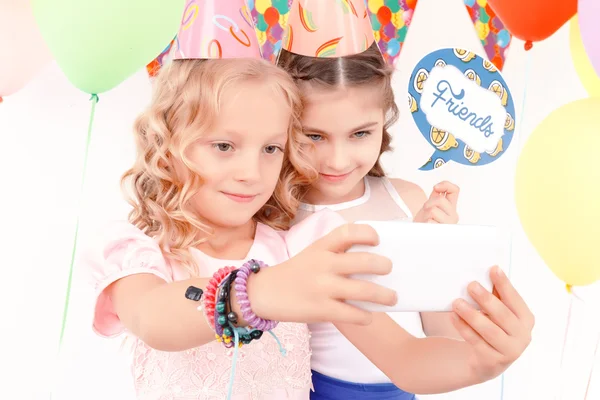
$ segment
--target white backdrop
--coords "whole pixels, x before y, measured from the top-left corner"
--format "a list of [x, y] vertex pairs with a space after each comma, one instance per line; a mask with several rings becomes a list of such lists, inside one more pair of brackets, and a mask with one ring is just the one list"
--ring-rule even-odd
[[[144, 70], [99, 99], [84, 192], [79, 192], [83, 155], [90, 105], [86, 96], [71, 86], [56, 65], [51, 65], [24, 90], [0, 104], [0, 120], [2, 192], [0, 198], [1, 243], [3, 257], [0, 284], [0, 305], [3, 329], [0, 350], [3, 373], [2, 397], [17, 399], [49, 399], [51, 389], [55, 400], [134, 399], [125, 353], [119, 352], [120, 341], [101, 340], [90, 329], [92, 300], [82, 272], [76, 269], [68, 326], [60, 362], [56, 364], [57, 345], [79, 199], [82, 203], [80, 238], [85, 243], [97, 225], [109, 219], [124, 217], [127, 207], [121, 199], [118, 184], [120, 174], [132, 163], [133, 153], [131, 127], [133, 120], [149, 100], [150, 85]], [[566, 389], [564, 400], [583, 400], [590, 369], [598, 325], [591, 317], [592, 302], [575, 304], [563, 370], [559, 369], [569, 300], [562, 283], [546, 268], [526, 239], [519, 225], [512, 196], [512, 184], [519, 139], [515, 141], [500, 161], [481, 168], [448, 165], [435, 172], [419, 172], [418, 167], [430, 156], [430, 150], [415, 126], [405, 103], [407, 82], [413, 67], [423, 55], [439, 47], [454, 46], [467, 47], [483, 55], [483, 50], [461, 0], [420, 0], [398, 66], [395, 86], [403, 116], [393, 130], [395, 151], [384, 160], [390, 175], [416, 181], [428, 192], [433, 184], [442, 179], [452, 180], [462, 187], [459, 209], [463, 223], [497, 224], [512, 227], [514, 234], [512, 279], [538, 318], [533, 343], [523, 356], [507, 371], [503, 393], [500, 379], [450, 394], [422, 397], [427, 399], [520, 400], [556, 398], [561, 381]], [[521, 142], [552, 109], [587, 95], [576, 75], [569, 53], [568, 26], [526, 54], [520, 41], [514, 40], [503, 72], [516, 102], [516, 111], [521, 110], [525, 86], [527, 57], [531, 57], [532, 66], [528, 81], [524, 119], [519, 134]], [[596, 374], [587, 399], [600, 399], [600, 374]]]

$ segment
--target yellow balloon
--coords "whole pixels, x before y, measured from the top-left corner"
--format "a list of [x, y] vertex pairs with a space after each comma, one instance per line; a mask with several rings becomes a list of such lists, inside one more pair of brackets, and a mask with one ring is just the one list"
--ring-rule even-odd
[[600, 97], [600, 78], [593, 67], [586, 53], [582, 40], [577, 15], [575, 15], [570, 22], [570, 44], [571, 54], [575, 67], [577, 73], [583, 85], [586, 89], [590, 96], [596, 97]]
[[518, 161], [515, 186], [518, 214], [523, 228], [532, 244], [550, 269], [566, 284], [576, 286], [587, 285], [600, 279], [600, 160], [598, 156], [600, 149], [600, 98], [588, 98], [570, 103], [552, 112], [533, 132], [525, 145]]
[[260, 14], [264, 14], [267, 8], [268, 8], [272, 5], [270, 0], [255, 0], [255, 5], [256, 11]]
[[376, 15], [379, 9], [385, 5], [384, 2], [384, 0], [369, 0], [368, 3], [368, 7], [371, 12], [372, 13]]
[[475, 28], [480, 40], [485, 40], [489, 34], [490, 30], [489, 25], [485, 24], [478, 20], [475, 24]]

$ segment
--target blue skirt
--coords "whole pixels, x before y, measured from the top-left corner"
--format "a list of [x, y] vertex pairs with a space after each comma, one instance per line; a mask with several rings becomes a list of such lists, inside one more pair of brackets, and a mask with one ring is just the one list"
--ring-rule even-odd
[[312, 378], [314, 389], [310, 394], [310, 400], [417, 400], [416, 395], [403, 391], [391, 383], [363, 384], [344, 381], [329, 377], [312, 370]]

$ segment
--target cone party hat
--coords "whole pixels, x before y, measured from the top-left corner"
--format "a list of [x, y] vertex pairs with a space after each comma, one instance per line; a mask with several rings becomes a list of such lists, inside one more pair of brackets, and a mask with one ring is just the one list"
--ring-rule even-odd
[[374, 35], [364, 0], [295, 0], [292, 4], [289, 15], [287, 31], [283, 41], [282, 48], [292, 53], [306, 56], [326, 58], [342, 57], [360, 53], [368, 49], [374, 41]]
[[248, 7], [245, 0], [188, 0], [185, 7], [179, 32], [177, 36], [173, 59], [210, 59], [233, 58], [261, 58], [260, 49]]

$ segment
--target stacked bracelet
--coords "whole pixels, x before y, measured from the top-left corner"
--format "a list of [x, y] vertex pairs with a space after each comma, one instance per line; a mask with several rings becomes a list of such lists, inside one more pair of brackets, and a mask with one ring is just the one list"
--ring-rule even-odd
[[229, 276], [231, 272], [236, 269], [233, 267], [225, 267], [218, 270], [209, 281], [203, 295], [203, 308], [205, 317], [209, 326], [213, 327], [215, 322], [214, 318], [217, 290], [225, 278]]
[[215, 306], [214, 319], [215, 323], [214, 325], [217, 340], [224, 343], [227, 348], [234, 347], [236, 332], [239, 339], [239, 348], [244, 344], [248, 344], [253, 340], [258, 339], [262, 336], [263, 332], [255, 329], [249, 329], [235, 326], [238, 320], [236, 313], [232, 311], [230, 291], [239, 270], [234, 270], [225, 278], [220, 286], [218, 294], [218, 300]]
[[[185, 297], [190, 300], [203, 303], [201, 307], [208, 324], [214, 329], [217, 340], [224, 343], [227, 348], [232, 348], [237, 342], [239, 347], [261, 338], [265, 330], [271, 331], [277, 324], [277, 322], [259, 318], [251, 310], [246, 288], [250, 273], [258, 273], [261, 267], [267, 267], [264, 263], [254, 260], [249, 260], [239, 270], [232, 267], [224, 267], [215, 272], [204, 290], [190, 285], [185, 292]], [[233, 311], [231, 303], [231, 290], [235, 285], [236, 291], [236, 296], [242, 311], [243, 318], [251, 324], [248, 328], [236, 326], [239, 316]], [[280, 344], [280, 349], [285, 356], [285, 352]]]
[[269, 331], [273, 329], [278, 325], [278, 321], [266, 320], [258, 317], [252, 310], [247, 291], [247, 281], [251, 273], [258, 273], [260, 269], [267, 266], [266, 263], [252, 259], [243, 264], [243, 265], [237, 272], [235, 280], [236, 297], [241, 310], [243, 319], [251, 326], [261, 331]]

